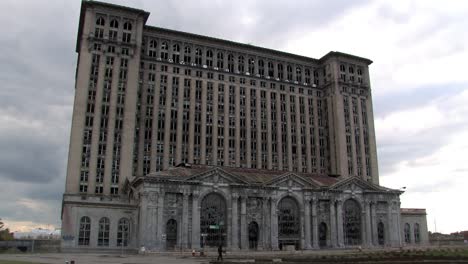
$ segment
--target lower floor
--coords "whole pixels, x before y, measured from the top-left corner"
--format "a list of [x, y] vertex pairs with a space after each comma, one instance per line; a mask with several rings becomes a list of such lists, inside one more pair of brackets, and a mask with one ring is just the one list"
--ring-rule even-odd
[[[143, 246], [149, 250], [161, 251], [172, 250], [197, 250], [217, 247], [221, 245], [228, 250], [292, 250], [359, 247], [398, 247], [409, 243], [418, 244], [427, 244], [427, 226], [425, 222], [425, 212], [409, 216], [401, 212], [398, 193], [383, 190], [357, 179], [338, 181], [325, 189], [307, 185], [305, 180], [292, 174], [267, 187], [244, 185], [231, 175], [216, 171], [185, 182], [157, 181], [153, 178], [143, 178], [141, 184], [134, 184], [132, 191], [126, 198], [106, 197], [92, 197], [64, 196], [62, 238], [62, 247], [72, 249], [105, 249], [138, 248]], [[413, 228], [412, 234], [408, 229], [408, 220]], [[413, 239], [407, 239], [408, 231]]]

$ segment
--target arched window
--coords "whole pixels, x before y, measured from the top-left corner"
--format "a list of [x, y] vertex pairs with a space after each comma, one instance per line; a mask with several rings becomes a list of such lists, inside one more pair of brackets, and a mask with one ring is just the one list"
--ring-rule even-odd
[[119, 24], [117, 20], [115, 19], [113, 19], [110, 23], [110, 27], [113, 28], [117, 29], [119, 26]]
[[99, 26], [104, 26], [105, 24], [105, 19], [102, 17], [98, 17], [98, 19], [96, 21], [96, 25]]
[[255, 62], [254, 58], [250, 57], [248, 60], [248, 72], [251, 74], [249, 75], [253, 75], [255, 72]]
[[209, 67], [213, 67], [213, 51], [211, 50], [207, 50], [206, 53], [206, 65]]
[[189, 46], [185, 46], [184, 49], [184, 62], [187, 63], [191, 63], [191, 47]]
[[285, 245], [294, 245], [297, 249], [299, 245], [300, 235], [300, 230], [299, 207], [295, 199], [291, 197], [284, 197], [278, 205], [278, 238], [281, 249]]
[[157, 42], [155, 40], [152, 40], [149, 42], [148, 55], [150, 57], [156, 58], [157, 56]]
[[349, 72], [350, 74], [354, 74], [354, 68], [350, 66], [349, 68]]
[[78, 245], [89, 245], [90, 240], [90, 236], [91, 222], [90, 218], [86, 216], [85, 216], [80, 219], [80, 223], [78, 239]]
[[98, 237], [98, 241], [97, 245], [100, 246], [109, 246], [109, 239], [110, 223], [109, 219], [105, 217], [104, 217], [100, 219], [99, 224]]
[[166, 248], [169, 249], [173, 249], [176, 247], [177, 243], [177, 221], [173, 219], [170, 219], [166, 224]]
[[385, 243], [385, 235], [384, 224], [380, 221], [378, 224], [377, 228], [378, 240], [378, 244], [383, 246]]
[[202, 50], [200, 48], [196, 48], [195, 51], [195, 64], [200, 65], [202, 64]]
[[161, 59], [164, 60], [168, 60], [168, 43], [166, 42], [162, 42], [161, 47]]
[[418, 223], [415, 223], [414, 228], [414, 242], [416, 243], [420, 243], [420, 227]]
[[94, 36], [96, 38], [101, 38], [101, 40], [104, 36], [104, 29], [105, 21], [103, 17], [99, 17], [96, 21], [96, 26]]
[[280, 63], [277, 64], [277, 69], [278, 73], [276, 74], [278, 74], [277, 78], [280, 78], [278, 79], [283, 80], [284, 76], [284, 69], [282, 64]]
[[217, 67], [220, 69], [224, 68], [224, 54], [222, 52], [218, 52], [217, 55]]
[[200, 220], [200, 234], [206, 234], [206, 236], [201, 237], [201, 241], [207, 246], [216, 247], [221, 243], [226, 247], [226, 242], [228, 238], [226, 236], [227, 218], [226, 203], [223, 197], [216, 193], [211, 193], [204, 197], [201, 203]]
[[274, 77], [274, 64], [272, 62], [268, 62], [268, 76], [270, 77]]
[[229, 72], [234, 72], [234, 58], [233, 54], [229, 54], [228, 57], [228, 68]]
[[122, 41], [126, 43], [130, 43], [131, 41], [131, 36], [132, 24], [129, 22], [125, 22], [123, 26], [123, 30]]
[[404, 230], [404, 235], [405, 243], [407, 243], [407, 244], [411, 243], [411, 238], [410, 227], [409, 223], [405, 223]]
[[238, 70], [240, 73], [244, 73], [245, 71], [244, 57], [243, 56], [239, 56], [238, 59]]
[[110, 22], [109, 38], [110, 40], [117, 41], [118, 35], [118, 21], [114, 19]]
[[123, 26], [123, 29], [129, 31], [133, 30], [132, 29], [132, 24], [129, 22], [125, 22]]
[[289, 65], [287, 65], [287, 78], [285, 79], [290, 80], [292, 80], [293, 79], [292, 74], [292, 67]]
[[179, 63], [180, 61], [180, 48], [179, 44], [174, 44], [173, 46], [172, 61], [175, 63]]
[[130, 227], [128, 219], [124, 218], [123, 218], [119, 220], [117, 234], [117, 246], [120, 246], [127, 247], [129, 242], [130, 236]]
[[343, 207], [344, 213], [344, 220], [343, 224], [344, 232], [344, 239], [346, 245], [360, 245], [362, 242], [361, 218], [361, 210], [359, 205], [354, 199], [350, 199], [345, 202]]
[[296, 81], [300, 83], [302, 82], [302, 69], [300, 67], [296, 67]]

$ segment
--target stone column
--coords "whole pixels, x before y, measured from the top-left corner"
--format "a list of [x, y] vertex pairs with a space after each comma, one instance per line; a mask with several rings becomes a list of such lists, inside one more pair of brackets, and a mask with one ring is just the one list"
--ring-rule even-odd
[[281, 93], [277, 92], [276, 95], [276, 102], [277, 106], [276, 108], [277, 114], [276, 112], [277, 118], [277, 154], [278, 170], [283, 170], [284, 165], [282, 159], [283, 155], [282, 144], [283, 146], [282, 139], [281, 120]]
[[231, 195], [232, 203], [232, 250], [239, 250], [239, 244], [238, 237], [239, 239], [238, 222], [238, 194], [233, 194]]
[[307, 172], [310, 173], [312, 172], [312, 162], [311, 143], [311, 131], [310, 129], [312, 125], [310, 124], [309, 105], [309, 98], [305, 96], [304, 100], [305, 116], [305, 123], [306, 133], [305, 137], [306, 141], [305, 140], [306, 146], [306, 160]]
[[148, 197], [148, 192], [144, 192], [140, 194], [141, 203], [140, 201], [139, 215], [140, 213], [138, 228], [139, 226], [139, 233], [138, 238], [139, 244], [136, 246], [140, 246], [145, 245], [147, 239], [146, 236], [147, 235], [146, 231], [146, 227], [147, 223], [146, 224], [147, 217]]
[[199, 203], [198, 198], [199, 200], [199, 194], [197, 193], [193, 193], [192, 196], [192, 240], [191, 238], [192, 244], [192, 249], [196, 250], [200, 248], [200, 210]]
[[368, 247], [372, 247], [373, 243], [372, 242], [372, 228], [371, 215], [371, 211], [370, 206], [371, 208], [371, 202], [366, 200], [365, 205], [366, 227], [365, 231], [366, 235], [366, 243]]
[[277, 216], [276, 199], [273, 199], [273, 197], [270, 201], [270, 208], [271, 228], [271, 246], [272, 250], [279, 250], [278, 243], [278, 220]]
[[392, 209], [391, 204], [389, 201], [387, 204], [387, 225], [385, 226], [386, 244], [388, 246], [390, 246], [394, 245], [395, 238], [395, 234], [394, 230], [392, 230], [393, 223], [392, 218]]
[[306, 197], [305, 200], [304, 212], [305, 216], [304, 219], [305, 219], [304, 223], [305, 227], [305, 242], [304, 249], [311, 249], [311, 232], [310, 205], [310, 197]]
[[330, 201], [330, 236], [331, 246], [333, 247], [337, 247], [337, 234], [336, 225], [335, 206], [335, 201], [331, 200]]
[[[372, 202], [371, 205], [371, 213], [372, 231], [372, 241], [374, 246], [375, 246], [379, 245], [378, 238], [378, 221], [376, 211], [377, 204], [376, 202]], [[386, 238], [385, 235], [384, 238]]]
[[248, 236], [247, 232], [246, 213], [246, 203], [247, 197], [243, 196], [241, 196], [241, 226], [240, 224], [241, 230], [240, 229], [241, 239], [241, 249], [244, 250], [248, 249]]
[[263, 197], [262, 202], [262, 226], [260, 226], [261, 238], [260, 247], [262, 247], [258, 249], [265, 250], [268, 248], [268, 243], [269, 239], [268, 238], [270, 235], [270, 224], [268, 215], [268, 199], [267, 197]]
[[312, 233], [313, 238], [312, 240], [314, 250], [319, 248], [318, 237], [318, 227], [317, 210], [317, 206], [318, 202], [316, 198], [313, 198], [312, 201]]
[[188, 216], [189, 198], [189, 194], [186, 192], [184, 192], [183, 195], [182, 222], [182, 248], [184, 249], [188, 248], [188, 236], [189, 238], [188, 229], [189, 224], [188, 221]]
[[344, 241], [343, 222], [343, 212], [342, 208], [343, 202], [342, 200], [338, 200], [337, 203], [337, 222], [338, 240], [338, 246], [340, 247], [344, 247]]
[[157, 203], [157, 208], [158, 212], [157, 217], [158, 218], [157, 229], [156, 247], [161, 251], [165, 249], [165, 240], [163, 240], [162, 236], [164, 233], [163, 228], [165, 225], [165, 223], [163, 223], [164, 207], [164, 200], [165, 196], [164, 192], [159, 192]]

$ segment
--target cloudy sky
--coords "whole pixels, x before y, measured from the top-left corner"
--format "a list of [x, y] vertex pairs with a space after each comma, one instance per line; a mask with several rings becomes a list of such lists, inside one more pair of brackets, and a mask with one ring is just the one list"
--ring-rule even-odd
[[[376, 1], [358, 0], [250, 1], [190, 0], [168, 1], [108, 1], [151, 11], [148, 24], [236, 41], [317, 58], [332, 50], [345, 52], [372, 59], [371, 73], [381, 184], [394, 188], [407, 187], [402, 199], [402, 207], [426, 208], [428, 212], [428, 226], [431, 231], [451, 232], [468, 229], [466, 204], [468, 196], [468, 62], [468, 1]], [[1, 0], [0, 8], [0, 110], [0, 216], [12, 230], [23, 230], [34, 227], [60, 227], [61, 198], [64, 188], [74, 88], [74, 78], [77, 54], [75, 48], [80, 7], [80, 0], [65, 1]]]

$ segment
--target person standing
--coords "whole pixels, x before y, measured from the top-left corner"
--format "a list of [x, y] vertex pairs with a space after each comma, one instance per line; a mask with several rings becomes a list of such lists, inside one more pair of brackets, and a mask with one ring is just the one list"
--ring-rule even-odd
[[223, 256], [222, 255], [223, 251], [222, 244], [220, 244], [218, 248], [218, 256], [217, 260], [219, 261], [220, 260], [222, 261], [223, 260]]

